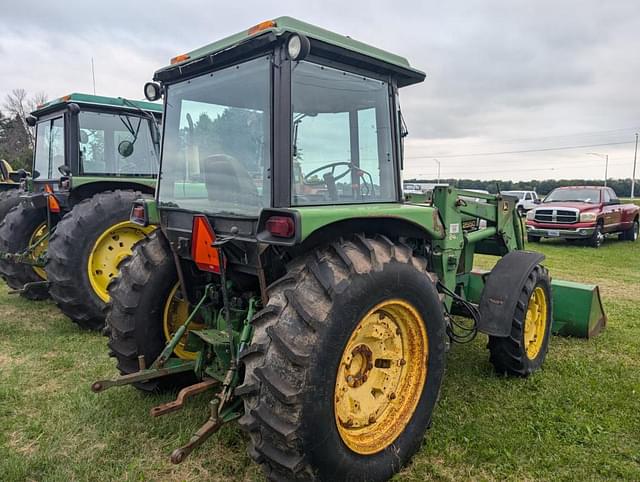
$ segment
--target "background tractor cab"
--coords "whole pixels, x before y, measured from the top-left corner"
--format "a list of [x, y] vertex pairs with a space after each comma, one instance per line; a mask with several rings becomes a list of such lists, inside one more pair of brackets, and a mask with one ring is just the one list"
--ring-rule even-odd
[[25, 193], [23, 202], [9, 212], [0, 228], [0, 273], [11, 288], [32, 299], [40, 299], [51, 295], [63, 312], [84, 328], [99, 329], [104, 323], [103, 307], [108, 300], [106, 286], [117, 273], [117, 264], [129, 254], [134, 243], [146, 235], [145, 231], [128, 223], [128, 213], [132, 202], [139, 197], [153, 195], [157, 179], [162, 106], [150, 102], [75, 93], [42, 104], [26, 120], [37, 130], [32, 175], [24, 180]]

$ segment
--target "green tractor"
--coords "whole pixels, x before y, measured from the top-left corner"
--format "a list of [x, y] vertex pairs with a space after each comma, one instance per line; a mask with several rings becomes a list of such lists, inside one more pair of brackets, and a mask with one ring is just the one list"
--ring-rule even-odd
[[[155, 200], [141, 200], [132, 205], [131, 222], [160, 228], [138, 244], [109, 288], [109, 344], [121, 376], [94, 382], [93, 392], [130, 384], [145, 392], [181, 386], [177, 399], [151, 409], [153, 417], [181, 410], [187, 397], [207, 391], [212, 396], [205, 422], [188, 443], [172, 452], [171, 461], [178, 464], [225, 423], [236, 419], [249, 438], [249, 454], [272, 480], [386, 480], [399, 470], [420, 447], [437, 401], [445, 369], [445, 356], [451, 342], [468, 342], [479, 332], [487, 335], [491, 361], [497, 372], [526, 377], [540, 368], [548, 351], [553, 315], [552, 283], [541, 254], [523, 251], [523, 230], [512, 198], [439, 187], [427, 199], [403, 199], [401, 185], [404, 127], [398, 97], [399, 89], [422, 81], [426, 76], [401, 57], [284, 16], [176, 58], [144, 87], [148, 100], [164, 96], [165, 108], [161, 173]], [[473, 272], [474, 254], [494, 255], [498, 261], [490, 273]], [[486, 229], [475, 229], [477, 218], [487, 221]]]
[[131, 203], [142, 197], [153, 198], [157, 175], [162, 105], [146, 102], [74, 93], [41, 105], [27, 120], [37, 129], [32, 178], [24, 179], [25, 190], [22, 202], [10, 211], [0, 225], [0, 273], [10, 287], [29, 299], [43, 299], [50, 295], [63, 312], [83, 328], [98, 329], [104, 326], [104, 308], [108, 298], [107, 285], [116, 274], [119, 262], [130, 254], [132, 246], [150, 233], [152, 229], [131, 224], [129, 217]]
[[20, 189], [22, 180], [28, 176], [27, 172], [21, 169], [17, 171], [14, 171], [10, 163], [4, 159], [0, 159], [0, 220], [4, 219], [7, 213], [20, 202], [20, 197], [21, 193]]

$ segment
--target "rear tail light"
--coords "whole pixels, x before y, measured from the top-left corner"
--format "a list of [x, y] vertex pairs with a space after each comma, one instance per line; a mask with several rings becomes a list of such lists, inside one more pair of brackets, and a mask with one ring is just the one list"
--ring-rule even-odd
[[220, 254], [218, 249], [213, 246], [216, 236], [207, 218], [203, 215], [195, 215], [193, 218], [191, 249], [192, 259], [200, 270], [207, 271], [219, 274], [221, 271]]
[[44, 190], [47, 194], [47, 198], [48, 208], [51, 213], [60, 213], [61, 209], [60, 205], [53, 192], [53, 190], [50, 185], [46, 184]]
[[295, 233], [295, 225], [293, 219], [289, 217], [281, 216], [274, 216], [269, 218], [266, 222], [265, 226], [267, 230], [272, 236], [284, 238], [291, 238]]

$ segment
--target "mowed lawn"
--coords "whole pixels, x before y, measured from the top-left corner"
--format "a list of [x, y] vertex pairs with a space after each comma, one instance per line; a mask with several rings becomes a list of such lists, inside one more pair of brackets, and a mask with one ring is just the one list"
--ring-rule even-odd
[[[452, 347], [441, 398], [423, 446], [411, 464], [398, 475], [396, 480], [640, 480], [640, 244], [610, 240], [599, 250], [550, 241], [528, 247], [545, 253], [553, 277], [600, 284], [609, 322], [605, 333], [593, 340], [553, 338], [544, 370], [527, 379], [512, 379], [494, 375], [488, 360], [485, 336], [479, 336], [472, 344]], [[4, 286], [0, 290], [0, 481], [161, 480], [262, 480], [260, 470], [246, 457], [244, 437], [234, 424], [226, 426], [178, 467], [168, 461], [172, 449], [185, 442], [207, 417], [207, 395], [200, 395], [183, 411], [152, 420], [148, 409], [172, 398], [171, 394], [147, 396], [130, 387], [111, 389], [97, 396], [88, 389], [92, 381], [115, 374], [113, 361], [108, 357], [105, 337], [80, 330], [64, 318], [50, 302], [33, 303], [9, 294]], [[478, 261], [486, 268], [486, 258]]]

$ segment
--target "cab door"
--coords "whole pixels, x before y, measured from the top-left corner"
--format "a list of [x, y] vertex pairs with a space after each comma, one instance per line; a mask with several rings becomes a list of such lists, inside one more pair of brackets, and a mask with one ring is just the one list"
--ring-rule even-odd
[[603, 203], [604, 232], [613, 232], [617, 230], [621, 222], [621, 212], [620, 208], [621, 206], [614, 191], [609, 188], [602, 189]]

